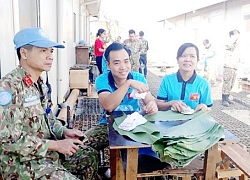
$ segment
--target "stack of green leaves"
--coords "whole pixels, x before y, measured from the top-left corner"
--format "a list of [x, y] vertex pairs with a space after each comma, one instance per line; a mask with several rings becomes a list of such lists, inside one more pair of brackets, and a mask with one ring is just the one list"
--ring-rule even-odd
[[[216, 122], [211, 116], [209, 112], [204, 112], [200, 111], [191, 115], [185, 115], [178, 113], [170, 111], [160, 111], [154, 115], [146, 115], [145, 118], [149, 121], [144, 124], [137, 127], [131, 131], [124, 131], [118, 128], [119, 124], [126, 118], [125, 114], [121, 117], [115, 119], [113, 126], [115, 130], [117, 130], [119, 134], [127, 136], [134, 140], [138, 142], [144, 143], [152, 145], [152, 149], [159, 154], [161, 161], [170, 163], [174, 167], [183, 167], [187, 165], [194, 159], [206, 150], [210, 148], [220, 140], [224, 133], [223, 127]], [[166, 127], [162, 126], [160, 127], [156, 125], [158, 121], [180, 121], [181, 119], [184, 123], [179, 124], [175, 126]]]
[[199, 115], [180, 125], [169, 128], [166, 132], [161, 132], [161, 138], [153, 143], [152, 147], [154, 151], [158, 153], [162, 161], [167, 162], [174, 167], [182, 167], [186, 166], [194, 159], [200, 154], [211, 147], [215, 144], [222, 138], [224, 134], [224, 130], [222, 126], [217, 123], [211, 116], [210, 114], [206, 112]]

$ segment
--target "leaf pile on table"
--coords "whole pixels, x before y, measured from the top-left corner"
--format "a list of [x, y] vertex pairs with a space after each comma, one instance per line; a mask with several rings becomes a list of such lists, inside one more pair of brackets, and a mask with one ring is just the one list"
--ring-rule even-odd
[[[188, 165], [191, 161], [211, 147], [219, 141], [224, 135], [224, 129], [210, 114], [210, 112], [206, 112], [200, 111], [195, 113], [191, 115], [185, 115], [171, 111], [160, 111], [154, 115], [149, 115], [143, 116], [149, 121], [146, 123], [141, 125], [130, 131], [124, 131], [118, 128], [119, 124], [123, 122], [127, 115], [125, 113], [123, 116], [116, 118], [113, 124], [114, 129], [120, 134], [128, 137], [135, 141], [152, 145], [152, 149], [159, 155], [161, 161], [169, 163], [173, 167], [184, 167]], [[177, 125], [164, 126], [163, 124], [158, 122], [169, 121], [165, 124], [175, 124]]]

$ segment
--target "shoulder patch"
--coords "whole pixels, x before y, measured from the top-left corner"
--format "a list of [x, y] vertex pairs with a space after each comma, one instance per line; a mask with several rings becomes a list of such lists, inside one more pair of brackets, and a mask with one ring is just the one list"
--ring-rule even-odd
[[3, 106], [7, 105], [8, 104], [12, 101], [12, 97], [13, 98], [11, 93], [8, 91], [0, 91], [0, 105]]

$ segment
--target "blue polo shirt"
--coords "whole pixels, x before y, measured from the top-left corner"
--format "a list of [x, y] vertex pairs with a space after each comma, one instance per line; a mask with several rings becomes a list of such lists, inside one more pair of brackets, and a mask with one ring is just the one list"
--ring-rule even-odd
[[[106, 72], [97, 77], [95, 84], [97, 93], [99, 94], [103, 92], [108, 92], [112, 93], [116, 91], [117, 89], [116, 85], [115, 84], [114, 79], [111, 72], [109, 71], [110, 72]], [[132, 91], [132, 88], [130, 87], [124, 97], [122, 101], [119, 105], [114, 111], [139, 111], [141, 110], [138, 99], [134, 99], [130, 96]], [[131, 71], [128, 75], [127, 79], [131, 79], [139, 81], [144, 83], [147, 84], [147, 82], [143, 75], [140, 73], [136, 73], [138, 72]], [[99, 124], [105, 124], [107, 123], [106, 116], [106, 111], [104, 110], [102, 119], [99, 122]]]
[[211, 93], [211, 89], [208, 81], [200, 76], [196, 74], [195, 70], [194, 73], [191, 78], [187, 81], [184, 81], [180, 74], [179, 70], [177, 73], [175, 73], [168, 75], [163, 78], [160, 86], [158, 92], [157, 99], [164, 100], [168, 102], [172, 100], [182, 100], [182, 101], [193, 109], [195, 109], [198, 105], [202, 103], [210, 107], [214, 104], [213, 103]]
[[102, 56], [102, 72], [104, 73], [110, 71], [109, 67], [107, 65], [105, 56]]

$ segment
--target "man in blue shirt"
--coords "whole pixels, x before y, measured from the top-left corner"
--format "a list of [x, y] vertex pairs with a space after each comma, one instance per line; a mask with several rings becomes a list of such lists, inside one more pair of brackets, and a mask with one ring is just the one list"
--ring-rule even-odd
[[186, 43], [181, 45], [177, 53], [177, 61], [179, 65], [179, 69], [177, 73], [165, 76], [162, 81], [158, 92], [157, 99], [157, 103], [159, 110], [169, 110], [170, 108], [175, 111], [184, 112], [188, 105], [192, 109], [196, 111], [202, 110], [206, 110], [213, 105], [211, 94], [211, 89], [208, 81], [200, 76], [196, 74], [195, 68], [199, 59], [199, 52], [198, 47], [191, 43]]
[[[113, 43], [105, 50], [105, 56], [110, 72], [106, 72], [99, 76], [96, 80], [96, 88], [99, 98], [100, 103], [104, 110], [103, 119], [99, 122], [99, 126], [97, 126], [97, 130], [101, 133], [107, 132], [106, 122], [106, 112], [125, 111], [143, 111], [147, 114], [155, 114], [158, 110], [156, 103], [153, 96], [149, 91], [149, 88], [146, 80], [144, 76], [137, 72], [131, 71], [131, 65], [128, 52], [122, 44], [118, 43]], [[138, 171], [141, 172], [151, 171], [163, 168], [167, 166], [167, 163], [161, 163], [159, 159], [152, 157], [157, 155], [149, 148], [147, 151], [143, 152], [140, 149], [139, 154], [138, 167], [139, 167]], [[141, 93], [146, 93], [145, 98], [141, 100], [146, 105], [141, 108], [138, 99], [133, 98], [131, 95], [133, 89]], [[123, 158], [124, 160], [127, 152], [123, 152]], [[105, 138], [100, 137], [102, 141]], [[93, 128], [92, 131], [96, 131]], [[102, 131], [99, 130], [102, 128]], [[152, 163], [154, 164], [152, 167]]]
[[[132, 71], [131, 70], [131, 65], [128, 54], [123, 45], [118, 43], [112, 43], [109, 47], [105, 52], [105, 57], [107, 60], [110, 71], [103, 74], [99, 76], [96, 80], [96, 89], [99, 96], [99, 100], [106, 113], [106, 111], [110, 112], [117, 111], [140, 111], [141, 109], [139, 104], [139, 100], [131, 97], [132, 90], [134, 89], [141, 93], [146, 93], [145, 99], [143, 101], [145, 105], [142, 109], [145, 113], [149, 114], [153, 114], [158, 111], [153, 95], [149, 92], [149, 88], [146, 80], [142, 74]], [[104, 124], [107, 122], [103, 121], [99, 124]]]

